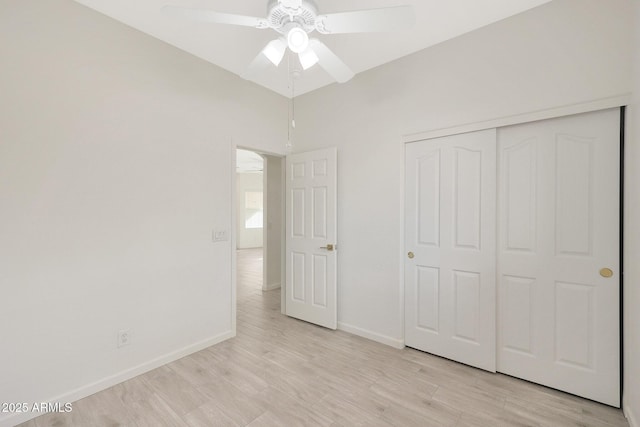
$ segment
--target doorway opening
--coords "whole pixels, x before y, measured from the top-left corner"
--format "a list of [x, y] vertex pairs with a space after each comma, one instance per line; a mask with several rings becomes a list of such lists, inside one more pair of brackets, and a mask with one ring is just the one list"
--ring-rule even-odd
[[236, 153], [236, 201], [235, 205], [236, 265], [236, 300], [241, 313], [243, 304], [260, 303], [267, 303], [271, 309], [283, 312], [281, 290], [284, 281], [283, 260], [284, 243], [283, 234], [284, 203], [283, 192], [283, 158], [247, 149], [237, 148]]

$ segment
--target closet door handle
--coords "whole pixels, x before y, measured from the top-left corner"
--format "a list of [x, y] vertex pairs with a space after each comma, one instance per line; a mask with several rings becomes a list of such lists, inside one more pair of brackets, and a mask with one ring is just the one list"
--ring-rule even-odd
[[609, 278], [613, 276], [613, 272], [611, 269], [607, 268], [602, 268], [599, 273], [602, 277]]

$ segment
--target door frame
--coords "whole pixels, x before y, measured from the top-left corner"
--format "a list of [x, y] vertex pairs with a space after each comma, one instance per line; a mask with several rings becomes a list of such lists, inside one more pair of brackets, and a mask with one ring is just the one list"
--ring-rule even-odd
[[[281, 196], [282, 212], [284, 212], [285, 195], [284, 186], [285, 182], [284, 177], [285, 170], [284, 161], [286, 155], [244, 145], [240, 146], [233, 142], [231, 144], [231, 156], [230, 160], [231, 164], [230, 173], [231, 177], [231, 227], [230, 234], [231, 276], [231, 321], [232, 337], [237, 335], [237, 239], [237, 198], [236, 153], [238, 149], [249, 150], [261, 155], [267, 155], [282, 159], [280, 192]], [[285, 270], [285, 225], [284, 214], [280, 218], [281, 224], [281, 231], [280, 235], [281, 243], [281, 257], [280, 274], [283, 281]], [[284, 314], [284, 305], [286, 288], [281, 281], [281, 313]], [[263, 225], [263, 254], [264, 254], [267, 238], [267, 227]], [[266, 194], [266, 174], [264, 172], [263, 189], [263, 194]], [[263, 267], [263, 284], [266, 280], [266, 268]], [[265, 172], [266, 172], [266, 160], [265, 162]], [[266, 212], [266, 205], [263, 207]]]

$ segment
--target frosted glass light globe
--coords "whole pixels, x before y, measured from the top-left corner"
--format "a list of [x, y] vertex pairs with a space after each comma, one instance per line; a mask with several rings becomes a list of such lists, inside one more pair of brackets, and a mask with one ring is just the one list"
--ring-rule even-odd
[[288, 46], [294, 53], [300, 53], [304, 52], [307, 48], [309, 43], [309, 39], [307, 33], [302, 28], [295, 27], [288, 32], [287, 39]]

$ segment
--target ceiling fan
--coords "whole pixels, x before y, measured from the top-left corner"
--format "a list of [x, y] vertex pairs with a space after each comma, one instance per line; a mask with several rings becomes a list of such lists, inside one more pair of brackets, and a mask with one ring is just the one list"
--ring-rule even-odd
[[354, 76], [353, 71], [321, 41], [315, 38], [309, 38], [309, 34], [315, 31], [322, 34], [330, 34], [392, 31], [410, 27], [416, 21], [412, 6], [399, 6], [376, 9], [362, 10], [325, 14], [318, 14], [318, 10], [313, 0], [268, 0], [266, 18], [223, 13], [205, 9], [195, 9], [176, 6], [166, 6], [162, 9], [167, 13], [205, 22], [253, 27], [259, 29], [271, 28], [282, 35], [269, 42], [252, 62], [242, 77], [248, 78], [271, 63], [277, 67], [283, 58], [287, 48], [298, 55], [301, 67], [305, 70], [317, 64], [321, 67], [338, 82], [346, 82]]

